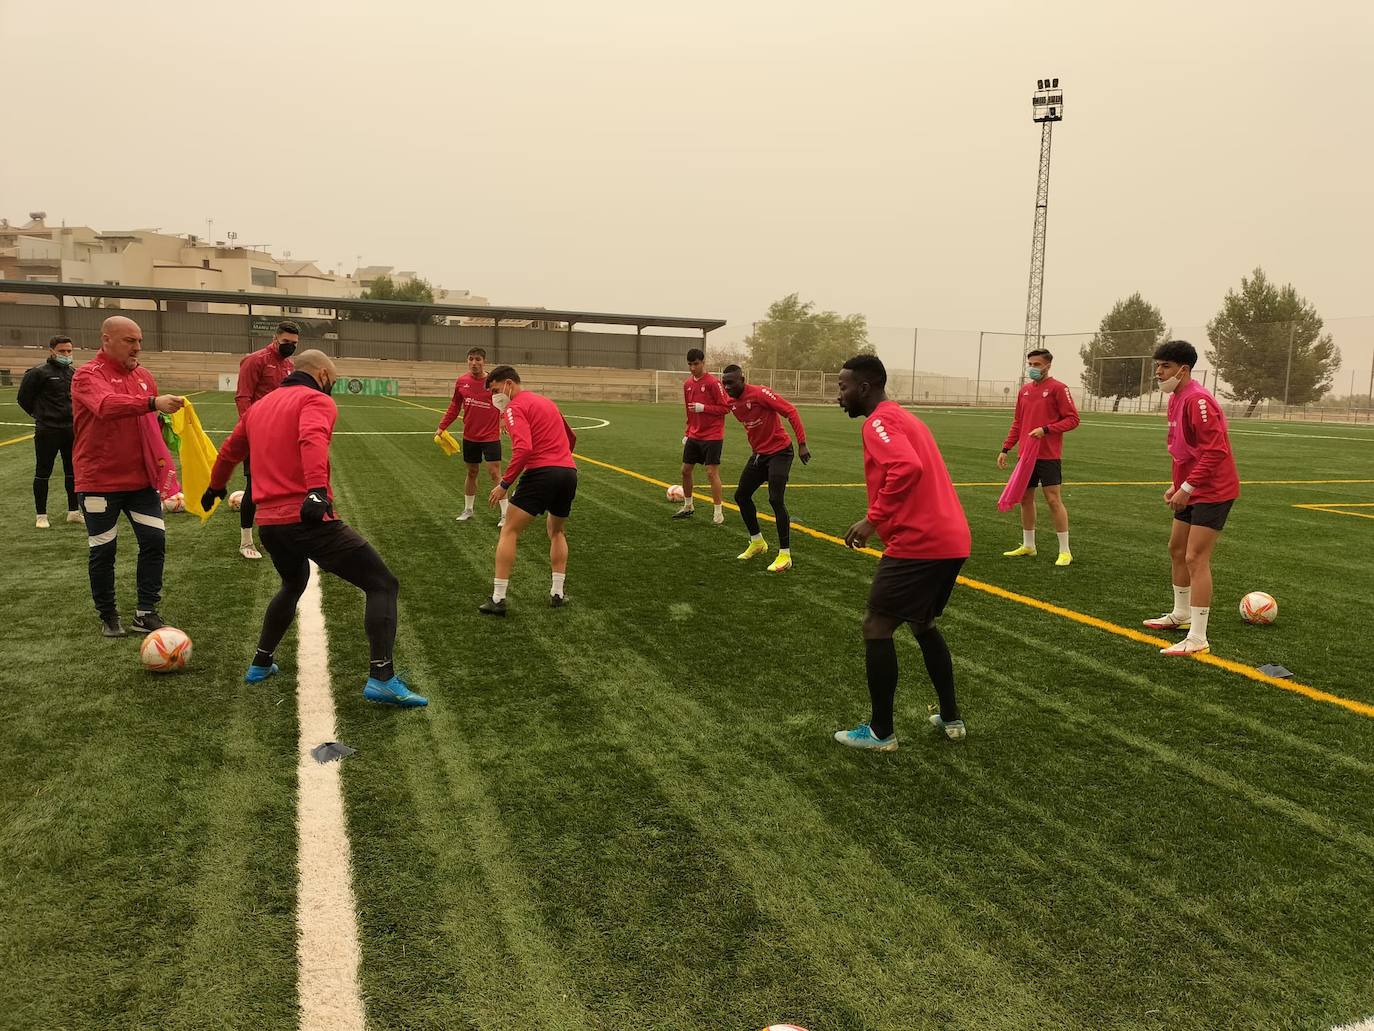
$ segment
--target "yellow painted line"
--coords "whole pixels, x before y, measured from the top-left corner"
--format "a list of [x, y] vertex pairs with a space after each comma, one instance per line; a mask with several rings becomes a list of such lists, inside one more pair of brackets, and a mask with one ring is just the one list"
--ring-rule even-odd
[[1346, 509], [1357, 508], [1367, 508], [1374, 507], [1374, 503], [1324, 503], [1322, 504], [1296, 504], [1291, 507], [1302, 509], [1361, 518], [1374, 519], [1374, 514], [1362, 512], [1356, 512], [1346, 511]]
[[[959, 576], [959, 584], [1001, 599], [1010, 601], [1142, 644], [1158, 648], [1167, 647], [1171, 642], [1137, 630], [964, 576]], [[1337, 706], [1362, 716], [1374, 718], [1374, 705], [1330, 693], [1292, 680], [1273, 677], [1240, 663], [1207, 653], [1188, 656], [1192, 660], [1236, 674], [1256, 682], [1301, 695], [1310, 699]], [[576, 459], [661, 488], [671, 486], [667, 482], [615, 465], [575, 454]], [[843, 539], [793, 522], [790, 529], [808, 536], [845, 547]], [[868, 547], [851, 550], [875, 557], [881, 557], [881, 551]], [[694, 492], [694, 497], [706, 501], [710, 500], [709, 496]], [[760, 512], [758, 518], [773, 522], [777, 520]], [[725, 507], [738, 511], [737, 505], [726, 503]]]
[[35, 434], [32, 433], [0, 441], [0, 447], [6, 446], [32, 439]]

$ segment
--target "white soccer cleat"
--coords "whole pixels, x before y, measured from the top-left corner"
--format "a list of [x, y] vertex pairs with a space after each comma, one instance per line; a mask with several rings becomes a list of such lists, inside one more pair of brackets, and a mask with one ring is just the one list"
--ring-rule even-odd
[[252, 544], [245, 544], [240, 546], [239, 551], [243, 558], [253, 560], [259, 560], [263, 557]]
[[69, 523], [84, 523], [84, 519], [81, 512], [79, 510], [67, 511], [66, 520]]
[[35, 524], [35, 528], [45, 529], [50, 528], [49, 517], [45, 514], [41, 514], [36, 517]]
[[1170, 612], [1156, 618], [1143, 620], [1142, 625], [1147, 628], [1157, 630], [1187, 630], [1192, 625], [1188, 617], [1181, 618]]
[[723, 512], [715, 513], [712, 520], [713, 525], [723, 525], [725, 521]]
[[471, 520], [475, 514], [474, 510], [466, 509], [456, 517], [456, 521], [464, 521]]
[[1208, 653], [1210, 652], [1210, 644], [1204, 640], [1197, 640], [1191, 637], [1187, 637], [1174, 645], [1160, 650], [1160, 654], [1166, 656], [1185, 656]]

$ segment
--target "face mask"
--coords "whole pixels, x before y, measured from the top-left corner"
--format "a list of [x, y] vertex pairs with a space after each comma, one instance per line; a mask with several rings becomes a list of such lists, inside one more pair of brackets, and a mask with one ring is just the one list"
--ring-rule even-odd
[[510, 398], [505, 393], [495, 392], [492, 397], [492, 406], [499, 412], [504, 412], [510, 402]]
[[283, 341], [278, 343], [278, 350], [281, 357], [286, 358], [291, 356], [297, 350], [297, 344]]
[[1040, 381], [1045, 375], [1045, 370], [1035, 367], [1027, 367], [1027, 374], [1032, 381]]
[[1168, 380], [1160, 381], [1159, 386], [1162, 391], [1168, 393], [1175, 391], [1180, 384], [1182, 379], [1182, 375], [1180, 371]]
[[57, 355], [53, 355], [54, 359], [60, 364], [64, 366], [69, 367], [73, 365], [74, 360], [71, 356]]

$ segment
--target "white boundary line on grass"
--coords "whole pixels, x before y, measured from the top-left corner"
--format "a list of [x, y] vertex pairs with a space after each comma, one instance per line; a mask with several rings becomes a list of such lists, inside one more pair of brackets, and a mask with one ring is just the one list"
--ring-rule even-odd
[[1351, 1024], [1346, 1024], [1335, 1027], [1331, 1031], [1374, 1031], [1374, 1016]]
[[358, 977], [360, 958], [355, 899], [351, 887], [351, 859], [342, 794], [340, 761], [320, 764], [309, 754], [312, 747], [335, 739], [335, 718], [328, 664], [328, 648], [318, 568], [311, 562], [309, 582], [298, 607], [298, 651], [297, 696], [300, 733], [298, 755], [298, 889], [297, 912], [298, 999], [301, 1031], [363, 1031], [365, 1018]]

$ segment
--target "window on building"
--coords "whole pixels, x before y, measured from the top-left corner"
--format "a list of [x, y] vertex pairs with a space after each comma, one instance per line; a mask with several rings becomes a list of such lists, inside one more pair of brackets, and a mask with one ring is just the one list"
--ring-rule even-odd
[[252, 285], [262, 287], [277, 287], [277, 271], [268, 269], [251, 268], [251, 281]]

